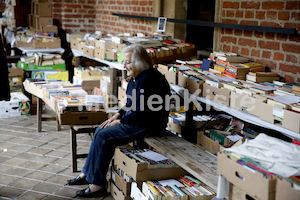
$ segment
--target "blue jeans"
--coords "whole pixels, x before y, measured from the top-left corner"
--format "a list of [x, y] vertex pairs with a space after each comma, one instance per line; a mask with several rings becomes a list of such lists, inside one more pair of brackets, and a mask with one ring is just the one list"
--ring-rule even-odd
[[124, 145], [137, 139], [141, 139], [151, 135], [151, 131], [148, 129], [133, 125], [123, 124], [119, 124], [121, 125], [112, 126], [101, 129], [99, 126], [96, 130], [93, 138], [88, 156], [82, 171], [86, 176], [86, 180], [90, 183], [100, 186], [106, 186], [106, 175], [108, 170], [109, 164], [113, 156], [116, 146]]

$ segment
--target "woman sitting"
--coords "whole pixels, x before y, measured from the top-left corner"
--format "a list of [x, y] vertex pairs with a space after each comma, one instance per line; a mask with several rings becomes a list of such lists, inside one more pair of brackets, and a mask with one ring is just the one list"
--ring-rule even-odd
[[157, 136], [165, 130], [168, 119], [168, 105], [167, 98], [170, 94], [170, 87], [164, 76], [153, 67], [151, 59], [144, 48], [139, 45], [132, 45], [123, 50], [124, 66], [127, 71], [127, 76], [131, 77], [126, 91], [127, 97], [127, 105], [111, 118], [102, 123], [96, 130], [91, 145], [89, 153], [81, 174], [72, 180], [68, 180], [69, 185], [91, 184], [87, 188], [76, 192], [77, 196], [84, 197], [97, 197], [106, 195], [107, 192], [106, 187], [106, 176], [109, 164], [113, 156], [116, 145], [117, 146], [123, 145], [136, 140], [152, 136]]

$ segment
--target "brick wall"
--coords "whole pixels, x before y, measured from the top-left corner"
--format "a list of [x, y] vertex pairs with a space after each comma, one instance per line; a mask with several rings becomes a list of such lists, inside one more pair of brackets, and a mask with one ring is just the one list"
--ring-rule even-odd
[[[221, 50], [240, 54], [260, 63], [264, 64], [273, 71], [278, 73], [284, 78], [286, 82], [300, 81], [300, 35], [289, 35], [273, 33], [266, 33], [254, 31], [248, 31], [227, 29], [223, 29], [221, 36]], [[293, 28], [298, 28], [300, 31], [300, 1], [296, 0], [292, 1], [288, 0], [261, 0], [257, 1], [223, 0], [222, 19], [222, 23], [244, 24], [248, 25], [267, 26]]]
[[95, 14], [96, 12], [95, 7], [97, 0], [49, 0], [53, 2], [53, 17], [55, 21], [57, 21], [59, 26], [67, 32], [94, 32], [95, 30], [95, 19], [96, 15]]
[[153, 0], [98, 0], [96, 7], [96, 30], [100, 30], [105, 33], [109, 33], [114, 34], [128, 32], [139, 32], [147, 34], [152, 34], [152, 22], [147, 20], [131, 19], [125, 18], [121, 18], [117, 16], [113, 16], [112, 13], [118, 13], [135, 15], [146, 16], [152, 16], [152, 6]]

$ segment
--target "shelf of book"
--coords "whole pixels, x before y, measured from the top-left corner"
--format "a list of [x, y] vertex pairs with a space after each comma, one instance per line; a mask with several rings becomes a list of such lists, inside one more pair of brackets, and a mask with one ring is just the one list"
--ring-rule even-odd
[[[300, 140], [300, 134], [282, 127], [265, 121], [256, 116], [236, 109], [228, 106], [224, 104], [213, 101], [204, 97], [196, 97], [196, 99], [200, 102], [204, 103], [213, 107], [218, 110], [223, 111], [233, 116], [249, 123], [250, 123], [263, 127], [280, 132], [284, 135], [293, 139]], [[183, 96], [183, 92], [184, 88], [180, 86], [171, 84], [172, 89], [174, 89], [179, 95]]]

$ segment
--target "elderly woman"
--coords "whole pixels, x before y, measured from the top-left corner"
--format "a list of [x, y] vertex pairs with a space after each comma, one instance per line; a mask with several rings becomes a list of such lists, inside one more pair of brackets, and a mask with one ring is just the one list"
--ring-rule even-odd
[[139, 45], [132, 45], [123, 50], [124, 66], [127, 71], [127, 75], [131, 77], [126, 91], [127, 97], [127, 101], [126, 106], [119, 111], [116, 115], [102, 123], [96, 130], [85, 165], [82, 170], [82, 173], [72, 180], [68, 180], [68, 185], [78, 185], [91, 183], [88, 188], [76, 192], [78, 197], [93, 197], [106, 195], [106, 176], [109, 164], [113, 156], [114, 152], [116, 146], [123, 145], [138, 139], [156, 135], [164, 130], [166, 126], [168, 118], [168, 112], [166, 98], [170, 93], [169, 85], [163, 75], [153, 68], [151, 59], [144, 48]]

